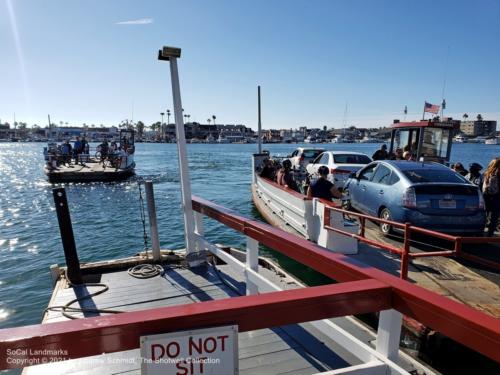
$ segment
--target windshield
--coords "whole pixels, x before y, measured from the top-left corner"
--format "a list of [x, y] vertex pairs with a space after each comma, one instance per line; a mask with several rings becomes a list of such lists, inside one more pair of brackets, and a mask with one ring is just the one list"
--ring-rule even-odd
[[451, 170], [441, 169], [417, 169], [415, 170], [406, 170], [402, 171], [407, 178], [412, 182], [417, 183], [433, 182], [452, 183], [469, 183], [465, 178]]
[[365, 155], [341, 154], [338, 154], [334, 155], [334, 162], [337, 164], [367, 164], [371, 162], [372, 161], [369, 157]]
[[313, 159], [315, 158], [323, 152], [325, 150], [304, 150], [302, 155], [306, 158], [310, 158]]
[[433, 157], [446, 158], [448, 150], [448, 144], [450, 129], [434, 128], [426, 128], [424, 131], [423, 142], [422, 144], [421, 155], [427, 157]]

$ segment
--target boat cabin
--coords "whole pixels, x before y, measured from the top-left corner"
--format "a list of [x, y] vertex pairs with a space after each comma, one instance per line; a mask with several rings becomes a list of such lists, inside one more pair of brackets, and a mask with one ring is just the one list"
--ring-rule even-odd
[[120, 132], [119, 139], [120, 145], [119, 143], [120, 148], [126, 150], [129, 154], [133, 154], [135, 150], [135, 131], [132, 129], [121, 129]]
[[450, 123], [429, 120], [413, 122], [399, 122], [399, 120], [395, 120], [392, 126], [390, 150], [389, 151], [390, 155], [395, 155], [397, 149], [410, 152], [412, 159], [422, 161], [433, 161], [445, 164], [449, 163], [450, 157], [454, 124]]

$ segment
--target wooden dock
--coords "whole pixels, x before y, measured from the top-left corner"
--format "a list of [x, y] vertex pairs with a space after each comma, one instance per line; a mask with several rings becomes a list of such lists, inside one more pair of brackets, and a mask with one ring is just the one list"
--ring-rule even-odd
[[[92, 274], [91, 266], [85, 265], [86, 277], [107, 285], [110, 289], [104, 293], [81, 302], [80, 307], [96, 309], [110, 309], [122, 311], [134, 311], [160, 307], [194, 303], [211, 300], [221, 300], [245, 294], [245, 283], [242, 277], [226, 265], [209, 265], [194, 269], [190, 269], [178, 264], [163, 265], [165, 271], [164, 275], [146, 279], [133, 278], [126, 269], [107, 273], [100, 273], [101, 267], [96, 267], [97, 273]], [[337, 369], [352, 365], [360, 364], [359, 360], [308, 323], [303, 323], [239, 333], [239, 370], [241, 374], [310, 374]], [[135, 374], [140, 373], [141, 364], [140, 349], [29, 367], [25, 368], [23, 373], [28, 375], [37, 374], [116, 374], [120, 373]], [[61, 277], [56, 284], [49, 306], [63, 305], [75, 298], [84, 296], [103, 288], [85, 286], [69, 287], [65, 278]], [[374, 348], [375, 334], [351, 317], [331, 319], [337, 324]], [[260, 273], [285, 289], [299, 288], [303, 286], [282, 270], [273, 269], [268, 263], [265, 267], [258, 267]], [[431, 373], [407, 355], [401, 352], [398, 364], [409, 372], [414, 371]], [[43, 324], [67, 320], [60, 312], [48, 311], [43, 320]], [[96, 313], [71, 313], [80, 318], [96, 316]], [[112, 266], [116, 269], [118, 262], [114, 261]], [[131, 264], [130, 257], [126, 263]]]

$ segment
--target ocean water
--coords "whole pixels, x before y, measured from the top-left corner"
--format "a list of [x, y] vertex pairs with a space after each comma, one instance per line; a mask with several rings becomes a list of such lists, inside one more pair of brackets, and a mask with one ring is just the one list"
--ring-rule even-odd
[[[52, 194], [53, 185], [48, 183], [43, 172], [43, 143], [0, 143], [0, 328], [40, 323], [42, 312], [48, 303], [51, 292], [49, 268], [52, 264], [65, 264]], [[154, 184], [161, 248], [177, 249], [184, 246], [181, 214], [177, 151], [175, 144], [136, 144], [136, 177], [119, 183], [65, 184], [79, 257], [82, 262], [87, 262], [133, 255], [144, 248], [138, 183], [137, 178], [152, 179]], [[189, 144], [188, 149], [189, 165], [193, 194], [230, 208], [248, 217], [261, 218], [251, 202], [251, 154], [257, 151], [257, 145], [215, 144]], [[461, 161], [465, 165], [474, 161], [486, 166], [492, 158], [500, 156], [500, 147], [475, 144], [454, 144], [451, 161]], [[242, 235], [211, 220], [205, 219], [205, 235], [212, 241], [243, 248], [245, 240]], [[306, 281], [313, 284], [322, 282], [322, 278], [310, 270], [264, 248], [264, 255], [272, 257]], [[364, 152], [370, 155], [381, 145], [375, 144], [326, 144], [316, 146], [331, 150], [350, 150]], [[267, 144], [262, 148], [284, 155], [291, 153], [297, 144]]]

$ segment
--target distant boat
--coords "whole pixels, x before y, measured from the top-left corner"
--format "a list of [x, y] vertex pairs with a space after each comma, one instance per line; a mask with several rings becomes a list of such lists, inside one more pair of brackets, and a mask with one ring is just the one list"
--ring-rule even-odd
[[465, 137], [461, 134], [458, 135], [453, 138], [453, 142], [458, 143], [467, 143], [468, 141], [466, 137]]
[[384, 143], [384, 141], [380, 140], [381, 139], [374, 138], [367, 136], [366, 136], [359, 140], [359, 143]]
[[485, 140], [485, 144], [490, 145], [499, 145], [500, 143], [500, 139], [497, 137], [491, 137], [493, 138], [489, 138]]

